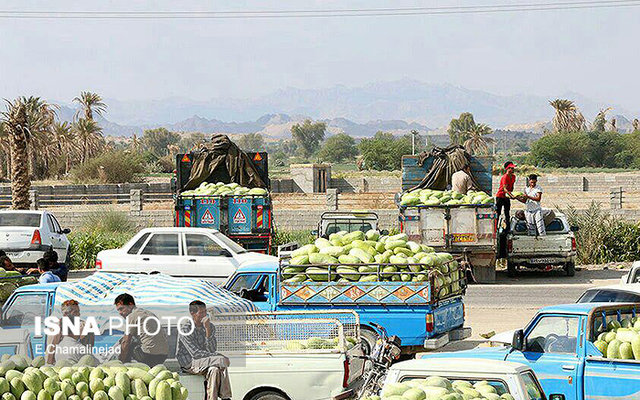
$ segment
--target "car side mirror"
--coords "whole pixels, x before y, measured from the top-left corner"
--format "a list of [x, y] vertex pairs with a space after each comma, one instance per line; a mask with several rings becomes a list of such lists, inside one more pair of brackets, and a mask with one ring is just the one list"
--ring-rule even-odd
[[67, 234], [71, 233], [71, 229], [69, 228], [64, 228], [62, 231], [63, 234]]
[[524, 347], [524, 335], [523, 330], [520, 329], [515, 331], [513, 336], [512, 343], [512, 348], [521, 351], [523, 351]]
[[579, 231], [579, 227], [577, 226], [571, 226], [570, 229], [572, 232], [577, 232]]
[[549, 395], [549, 400], [565, 400], [565, 395], [563, 394], [553, 394]]

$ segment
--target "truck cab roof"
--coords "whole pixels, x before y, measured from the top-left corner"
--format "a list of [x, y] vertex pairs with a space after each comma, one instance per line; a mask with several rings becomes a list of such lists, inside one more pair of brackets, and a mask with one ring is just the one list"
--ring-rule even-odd
[[272, 263], [262, 263], [249, 265], [245, 266], [241, 266], [236, 270], [235, 275], [242, 273], [277, 273], [278, 265], [277, 261]]
[[510, 374], [519, 373], [530, 370], [527, 366], [518, 363], [505, 361], [467, 358], [455, 358], [451, 359], [441, 358], [426, 358], [420, 359], [410, 360], [394, 364], [390, 370], [415, 371], [435, 371], [445, 374], [449, 371], [454, 371], [457, 373], [476, 373], [481, 372], [491, 374]]
[[542, 308], [537, 313], [560, 313], [565, 314], [588, 315], [595, 309], [602, 307], [623, 306], [632, 306], [632, 304], [626, 303], [573, 303], [569, 304], [566, 304], [550, 306]]

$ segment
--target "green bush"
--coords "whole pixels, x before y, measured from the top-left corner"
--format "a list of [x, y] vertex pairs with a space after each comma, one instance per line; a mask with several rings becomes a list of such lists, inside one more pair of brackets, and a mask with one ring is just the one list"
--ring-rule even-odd
[[145, 170], [143, 160], [141, 156], [125, 151], [112, 151], [95, 158], [90, 159], [84, 163], [73, 168], [71, 172], [72, 179], [77, 182], [123, 183], [134, 182], [141, 180], [141, 175]]
[[98, 211], [87, 215], [83, 219], [80, 231], [86, 232], [105, 233], [105, 234], [114, 233], [119, 234], [124, 233], [132, 235], [136, 230], [136, 226], [127, 213], [113, 210], [106, 210], [102, 211]]
[[317, 238], [309, 230], [293, 231], [289, 231], [276, 229], [273, 234], [271, 246], [271, 254], [276, 255], [278, 246], [292, 242], [297, 242], [300, 246], [311, 243]]
[[80, 231], [70, 235], [71, 264], [70, 269], [88, 269], [95, 268], [95, 262], [98, 252], [108, 249], [118, 248], [125, 244], [132, 236], [128, 233], [110, 233], [110, 234], [99, 232], [84, 232]]

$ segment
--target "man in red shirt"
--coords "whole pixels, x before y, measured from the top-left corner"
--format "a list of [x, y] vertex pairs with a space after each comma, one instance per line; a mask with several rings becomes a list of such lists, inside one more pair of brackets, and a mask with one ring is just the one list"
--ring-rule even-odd
[[509, 161], [504, 164], [506, 172], [501, 178], [499, 188], [496, 195], [497, 218], [499, 218], [503, 208], [504, 208], [506, 226], [508, 231], [510, 224], [510, 199], [514, 197], [511, 192], [513, 191], [516, 177], [514, 172], [516, 165]]

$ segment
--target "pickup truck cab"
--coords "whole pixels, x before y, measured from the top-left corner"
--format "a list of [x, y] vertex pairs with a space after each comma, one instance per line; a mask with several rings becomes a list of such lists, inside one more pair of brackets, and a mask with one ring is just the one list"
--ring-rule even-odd
[[545, 268], [551, 265], [561, 265], [567, 276], [574, 276], [577, 251], [574, 229], [569, 224], [565, 215], [559, 212], [554, 212], [555, 217], [546, 227], [546, 236], [529, 236], [526, 221], [519, 219], [515, 216], [511, 218], [510, 231], [507, 236], [506, 244], [507, 248], [507, 266], [509, 276], [516, 276], [518, 267], [537, 268]]
[[612, 303], [577, 303], [542, 308], [524, 329], [515, 331], [511, 346], [506, 347], [477, 348], [472, 350], [450, 353], [428, 354], [424, 358], [450, 359], [471, 358], [509, 361], [523, 364], [533, 370], [539, 378], [544, 391], [551, 398], [570, 400], [601, 399], [640, 399], [640, 361], [632, 360], [606, 359], [593, 343], [601, 332], [599, 327], [615, 320], [619, 321], [626, 317], [630, 317], [640, 310], [640, 304]]
[[494, 388], [497, 394], [506, 398], [505, 394], [509, 394], [516, 400], [542, 400], [546, 399], [537, 377], [531, 368], [522, 364], [511, 362], [493, 360], [461, 359], [446, 360], [438, 359], [416, 359], [394, 364], [390, 369], [385, 380], [385, 384], [400, 382], [407, 383], [416, 379], [425, 379], [431, 377], [441, 377], [453, 381], [465, 381], [472, 385], [485, 381]]
[[322, 214], [315, 233], [317, 237], [321, 237], [328, 238], [330, 234], [342, 231], [348, 233], [356, 231], [366, 232], [371, 229], [378, 230], [378, 222], [379, 218], [377, 214], [373, 212], [363, 211], [353, 211], [349, 212], [339, 211], [329, 211]]
[[412, 287], [410, 282], [371, 282], [367, 283], [355, 282], [344, 284], [337, 282], [306, 282], [299, 284], [288, 284], [281, 281], [278, 265], [266, 264], [258, 267], [254, 266], [241, 266], [223, 287], [228, 290], [252, 301], [259, 310], [273, 312], [288, 311], [353, 310], [359, 315], [360, 325], [360, 336], [365, 346], [365, 351], [372, 349], [378, 336], [371, 323], [375, 323], [384, 327], [389, 335], [397, 335], [402, 341], [402, 350], [404, 354], [440, 348], [452, 341], [463, 340], [471, 335], [471, 328], [463, 328], [464, 320], [464, 305], [460, 294], [441, 297], [432, 282], [422, 282], [419, 287]]

